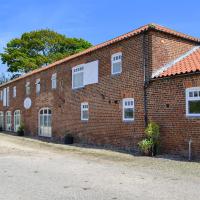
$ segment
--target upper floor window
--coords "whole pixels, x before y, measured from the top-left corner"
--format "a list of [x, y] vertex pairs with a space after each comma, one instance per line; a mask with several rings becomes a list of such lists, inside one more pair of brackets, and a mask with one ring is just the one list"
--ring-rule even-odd
[[16, 86], [14, 86], [13, 89], [13, 98], [17, 97], [16, 96]]
[[112, 75], [118, 74], [122, 72], [122, 53], [120, 52], [113, 54], [111, 58], [111, 65], [112, 67], [111, 66]]
[[36, 93], [39, 94], [40, 92], [40, 79], [36, 79]]
[[127, 98], [123, 99], [123, 120], [126, 121], [133, 121], [134, 119], [134, 99], [132, 98]]
[[26, 82], [25, 88], [26, 92], [26, 95], [30, 95], [30, 82]]
[[78, 66], [73, 68], [72, 69], [72, 87], [73, 89], [80, 88], [84, 86], [84, 66]]
[[57, 85], [57, 74], [55, 72], [53, 75], [52, 73], [51, 81], [52, 85], [52, 89], [56, 89]]
[[85, 121], [89, 120], [89, 106], [88, 102], [83, 102], [85, 103], [81, 103], [81, 120], [85, 120]]
[[3, 90], [3, 106], [9, 106], [9, 87], [5, 88]]
[[193, 87], [195, 88], [190, 88], [186, 89], [186, 115], [189, 116], [196, 117], [200, 117], [200, 87]]

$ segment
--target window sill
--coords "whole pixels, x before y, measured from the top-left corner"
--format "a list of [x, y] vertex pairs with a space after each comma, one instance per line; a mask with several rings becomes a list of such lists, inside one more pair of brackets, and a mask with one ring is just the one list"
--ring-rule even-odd
[[124, 123], [134, 123], [135, 120], [134, 119], [132, 120], [123, 120]]
[[193, 115], [186, 115], [186, 118], [189, 119], [200, 119], [200, 114], [199, 116]]
[[111, 78], [112, 77], [120, 76], [122, 72], [118, 72], [120, 73], [111, 74]]

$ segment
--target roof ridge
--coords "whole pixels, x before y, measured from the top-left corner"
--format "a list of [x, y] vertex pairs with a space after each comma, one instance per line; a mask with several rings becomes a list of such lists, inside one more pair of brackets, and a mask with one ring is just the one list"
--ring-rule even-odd
[[200, 46], [196, 46], [194, 47], [190, 50], [183, 54], [177, 58], [175, 60], [171, 61], [160, 68], [154, 72], [152, 74], [152, 78], [160, 77], [158, 76], [160, 75], [167, 70], [172, 67], [177, 63], [181, 61], [193, 53], [200, 48]]

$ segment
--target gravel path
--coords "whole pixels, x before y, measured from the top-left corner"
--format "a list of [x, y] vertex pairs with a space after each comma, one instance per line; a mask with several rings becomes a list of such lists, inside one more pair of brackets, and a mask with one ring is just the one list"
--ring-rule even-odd
[[167, 200], [171, 199], [176, 200], [200, 200], [200, 163], [192, 163], [161, 158], [135, 157], [135, 156], [103, 150], [89, 149], [60, 145], [46, 143], [29, 139], [0, 134], [0, 200], [93, 200], [133, 200], [137, 199], [142, 200], [150, 199], [157, 200]]

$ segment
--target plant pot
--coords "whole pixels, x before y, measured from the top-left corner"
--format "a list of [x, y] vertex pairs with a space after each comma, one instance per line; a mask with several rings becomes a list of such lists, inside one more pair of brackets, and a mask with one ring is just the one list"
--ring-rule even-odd
[[66, 135], [64, 138], [64, 144], [73, 144], [74, 140], [73, 136], [69, 135]]
[[24, 131], [18, 131], [17, 134], [17, 136], [24, 136]]

